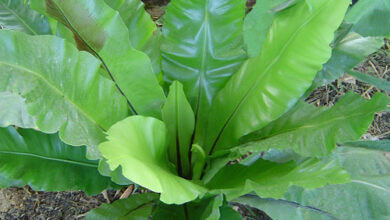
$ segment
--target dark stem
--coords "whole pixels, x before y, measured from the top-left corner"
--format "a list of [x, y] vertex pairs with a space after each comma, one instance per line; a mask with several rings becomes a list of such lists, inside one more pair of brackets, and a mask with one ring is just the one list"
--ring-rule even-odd
[[180, 177], [183, 177], [182, 168], [181, 158], [180, 147], [180, 143], [179, 138], [178, 131], [176, 128], [176, 153], [177, 163], [178, 169], [178, 173]]
[[186, 219], [187, 220], [189, 220], [189, 217], [187, 204], [184, 204], [183, 206]]

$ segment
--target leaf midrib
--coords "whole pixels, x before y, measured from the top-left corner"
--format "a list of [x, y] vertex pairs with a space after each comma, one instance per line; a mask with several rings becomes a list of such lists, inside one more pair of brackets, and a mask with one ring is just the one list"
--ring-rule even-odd
[[152, 200], [148, 202], [142, 204], [132, 209], [131, 209], [127, 212], [121, 217], [120, 216], [120, 220], [124, 220], [132, 216], [129, 216], [129, 215], [138, 210], [144, 207], [154, 203], [157, 200], [155, 199], [153, 200]]
[[31, 31], [34, 35], [38, 35], [38, 33], [36, 32], [23, 20], [15, 11], [8, 7], [3, 4], [5, 3], [0, 2], [0, 5], [2, 5], [2, 7], [11, 12], [17, 19], [21, 21], [23, 25]]
[[[285, 203], [285, 205], [292, 206], [305, 209], [325, 215], [334, 219], [340, 220], [342, 220], [333, 215], [333, 214], [321, 209], [311, 206], [303, 205], [297, 202], [287, 200], [283, 199], [278, 199], [266, 198], [260, 200], [267, 201], [273, 201], [283, 203]], [[253, 197], [257, 198], [257, 196], [251, 195], [247, 195], [245, 196], [242, 197], [254, 198]], [[254, 208], [257, 208], [248, 204], [240, 203], [238, 200], [237, 203], [238, 203], [250, 206]], [[233, 201], [234, 203], [234, 200]]]
[[350, 182], [363, 185], [373, 188], [384, 191], [388, 193], [390, 193], [390, 190], [378, 185], [364, 181], [360, 180], [355, 180], [357, 179], [353, 180]]
[[[311, 128], [320, 127], [324, 125], [330, 124], [336, 121], [343, 120], [348, 120], [351, 118], [362, 116], [363, 116], [369, 113], [356, 113], [358, 114], [353, 114], [346, 116], [342, 116], [333, 118], [330, 120], [323, 122], [310, 124], [306, 124], [301, 126], [298, 126], [288, 129], [282, 131], [271, 135], [261, 139], [253, 140], [254, 141], [260, 141], [269, 139], [279, 135], [285, 134], [286, 133], [295, 132], [298, 130]], [[322, 114], [321, 116], [323, 116]], [[314, 121], [316, 121], [315, 119]]]
[[215, 147], [226, 128], [233, 118], [242, 104], [244, 103], [246, 99], [252, 91], [257, 85], [261, 80], [276, 63], [285, 52], [290, 45], [293, 40], [303, 28], [322, 12], [322, 9], [329, 4], [329, 1], [328, 1], [322, 5], [318, 10], [317, 13], [311, 14], [309, 17], [306, 22], [305, 22], [298, 28], [296, 30], [291, 36], [288, 41], [284, 45], [280, 52], [267, 67], [263, 73], [255, 81], [248, 90], [229, 116], [226, 122], [225, 122], [212, 146], [210, 151], [209, 154], [212, 154]]
[[23, 152], [11, 151], [0, 151], [0, 154], [4, 154], [20, 156], [31, 157], [47, 160], [52, 161], [69, 164], [72, 164], [80, 166], [97, 168], [98, 166], [95, 164], [88, 163], [84, 162], [70, 160], [52, 157], [45, 156], [36, 154]]
[[10, 66], [11, 67], [22, 70], [23, 71], [28, 72], [32, 74], [36, 77], [38, 78], [50, 87], [56, 93], [61, 97], [63, 97], [64, 100], [71, 105], [82, 115], [91, 122], [96, 125], [101, 129], [104, 131], [106, 131], [106, 129], [95, 120], [91, 117], [81, 108], [70, 99], [68, 98], [66, 94], [62, 92], [54, 85], [43, 77], [43, 76], [36, 72], [28, 69], [22, 66], [6, 63], [0, 61], [0, 65]]
[[96, 50], [92, 48], [92, 47], [76, 29], [70, 21], [60, 6], [58, 6], [57, 2], [53, 1], [52, 1], [55, 6], [60, 13], [63, 17], [70, 27], [71, 31], [79, 37], [85, 44], [88, 48], [101, 62], [103, 66], [106, 70], [111, 79], [120, 93], [126, 100], [128, 105], [132, 112], [136, 115], [138, 115], [138, 113], [128, 97], [125, 94], [115, 79], [111, 71], [108, 67], [104, 60]]
[[[199, 79], [199, 84], [197, 101], [196, 105], [195, 118], [195, 123], [194, 127], [195, 127], [194, 133], [196, 133], [196, 130], [198, 123], [200, 108], [201, 103], [202, 89], [204, 85], [203, 82], [205, 73], [207, 72], [206, 67], [207, 47], [207, 46], [209, 42], [209, 38], [207, 37], [209, 34], [208, 28], [209, 24], [209, 13], [208, 8], [209, 0], [205, 0], [204, 14], [205, 13], [203, 20], [202, 28], [204, 33], [202, 38], [203, 38], [201, 61]], [[192, 145], [193, 140], [194, 142], [195, 135], [193, 135], [191, 142]]]

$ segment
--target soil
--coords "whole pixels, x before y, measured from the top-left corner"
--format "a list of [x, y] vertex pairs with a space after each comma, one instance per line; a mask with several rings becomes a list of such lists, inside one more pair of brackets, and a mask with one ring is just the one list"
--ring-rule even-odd
[[38, 192], [32, 191], [28, 186], [23, 188], [18, 188], [0, 189], [0, 219], [5, 219], [9, 220], [18, 219], [35, 219], [40, 220], [53, 219], [82, 219], [85, 213], [92, 209], [97, 207], [105, 201], [102, 195], [94, 196], [88, 196], [81, 192]]
[[[15, 219], [57, 219], [82, 219], [88, 211], [99, 206], [103, 203], [107, 202], [106, 198], [101, 194], [94, 196], [89, 196], [81, 192], [37, 192], [32, 190], [27, 186], [23, 188], [18, 188], [0, 189], [0, 219], [12, 220]], [[331, 106], [344, 94], [348, 91], [352, 90], [368, 98], [380, 90], [376, 88], [356, 80], [347, 75], [332, 83], [331, 85], [321, 87], [314, 91], [307, 100], [309, 103], [313, 103], [318, 106], [326, 105]], [[382, 50], [372, 55], [364, 62], [355, 68], [360, 71], [367, 73], [383, 79], [390, 80], [390, 57], [389, 42], [386, 42], [387, 46], [383, 46]], [[364, 138], [375, 139], [390, 139], [390, 112], [381, 112], [376, 115], [375, 119]], [[154, 20], [157, 20], [164, 12], [163, 8], [170, 0], [143, 0], [149, 13], [151, 13]], [[261, 219], [266, 220], [270, 219], [267, 215], [258, 210], [244, 208], [237, 205], [233, 207], [242, 213], [248, 219]], [[118, 198], [116, 191], [108, 191], [108, 198], [111, 202]], [[248, 8], [254, 5], [255, 0], [248, 0]]]

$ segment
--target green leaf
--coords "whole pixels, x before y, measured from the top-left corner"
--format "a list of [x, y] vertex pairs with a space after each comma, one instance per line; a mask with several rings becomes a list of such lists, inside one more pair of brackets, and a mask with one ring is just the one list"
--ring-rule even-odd
[[30, 36], [20, 32], [1, 30], [0, 35], [0, 92], [18, 93], [25, 101], [27, 110], [31, 116], [35, 118], [38, 129], [46, 133], [53, 133], [59, 131], [60, 138], [66, 143], [75, 146], [88, 145], [88, 159], [96, 159], [101, 156], [96, 146], [105, 139], [104, 131], [116, 122], [126, 117], [128, 113], [125, 101], [117, 91], [113, 83], [98, 74], [100, 62], [88, 53], [80, 52], [70, 44], [59, 38], [52, 36]]
[[184, 92], [182, 84], [175, 80], [170, 87], [170, 91], [165, 104], [162, 110], [162, 117], [168, 131], [168, 150], [169, 160], [174, 163], [178, 170], [178, 175], [186, 177], [190, 177], [191, 173], [190, 149], [190, 145], [191, 139], [195, 124], [194, 114], [189, 103], [188, 102]]
[[[34, 190], [47, 191], [58, 191], [81, 190], [89, 194], [98, 194], [103, 190], [110, 187], [113, 183], [108, 178], [101, 176], [97, 170], [98, 161], [90, 161], [85, 158], [85, 147], [72, 147], [61, 142], [57, 134], [50, 135], [31, 130], [20, 129], [16, 130], [12, 127], [0, 128], [0, 175], [5, 183], [10, 182], [16, 186], [30, 185]], [[8, 187], [9, 185], [5, 185], [1, 184], [1, 187]]]
[[76, 40], [74, 37], [73, 32], [66, 27], [66, 26], [61, 23], [57, 22], [56, 27], [56, 36], [57, 36], [66, 40], [74, 45], [77, 45]]
[[390, 2], [387, 0], [359, 0], [352, 8], [348, 13], [345, 19], [347, 23], [348, 22], [353, 24], [353, 30], [358, 33], [364, 36], [390, 36]]
[[125, 220], [123, 219], [130, 220], [148, 220], [152, 213], [158, 201], [158, 194], [150, 193], [145, 193], [143, 194], [132, 194], [129, 198], [118, 200], [111, 204], [104, 204], [98, 208], [93, 210], [89, 212], [85, 219], [88, 220]]
[[372, 85], [389, 93], [390, 93], [390, 82], [389, 82], [385, 79], [381, 79], [364, 73], [353, 71], [348, 71], [348, 74], [352, 76], [358, 80]]
[[[245, 205], [265, 211], [267, 215], [276, 220], [281, 220], [285, 219], [294, 220], [337, 220], [339, 219], [327, 212], [310, 206], [301, 205], [301, 204], [285, 200], [266, 199], [262, 199], [254, 195], [247, 195], [233, 200], [233, 202], [239, 203]], [[326, 200], [321, 202], [327, 202]]]
[[[153, 31], [154, 32], [158, 29], [151, 18], [150, 14], [146, 12], [144, 3], [140, 0], [125, 0], [115, 5], [111, 5], [112, 8], [118, 11], [123, 21], [126, 25], [128, 29], [129, 33], [130, 41], [133, 47], [138, 50], [142, 50], [148, 42], [153, 35]], [[116, 1], [105, 0], [106, 4], [111, 4], [108, 2], [114, 2]]]
[[102, 158], [99, 163], [99, 165], [98, 169], [100, 174], [104, 176], [111, 177], [111, 180], [117, 184], [121, 185], [125, 185], [127, 186], [131, 184], [133, 184], [133, 182], [124, 177], [122, 173], [122, 169], [121, 167], [117, 167], [115, 170], [111, 170], [108, 164], [107, 165], [107, 160], [104, 158]]
[[90, 0], [86, 1], [72, 0], [63, 1], [59, 0], [32, 0], [32, 4], [36, 10], [42, 10], [42, 5], [44, 5], [44, 11], [39, 11], [51, 16], [68, 27], [74, 33], [79, 49], [88, 51], [100, 59], [103, 65], [119, 88], [122, 94], [127, 98], [128, 104], [134, 113], [157, 117], [161, 117], [161, 106], [165, 100], [165, 96], [162, 89], [159, 85], [152, 68], [150, 60], [147, 55], [134, 49], [131, 45], [128, 30], [117, 11], [113, 10], [101, 0]]
[[5, 127], [13, 125], [24, 128], [32, 128], [36, 127], [35, 123], [35, 119], [29, 115], [26, 108], [25, 101], [22, 97], [16, 94], [8, 92], [0, 92], [0, 127]]
[[119, 122], [112, 126], [108, 132], [108, 141], [99, 145], [100, 151], [107, 160], [111, 170], [114, 170], [121, 165], [124, 176], [135, 183], [147, 188], [155, 192], [161, 193], [161, 201], [168, 204], [181, 204], [195, 199], [205, 193], [204, 188], [178, 176], [168, 160], [168, 147], [166, 138], [167, 130], [163, 122], [153, 118], [140, 116], [133, 116]]
[[213, 103], [209, 119], [209, 125], [207, 131], [206, 151], [211, 153], [234, 146], [240, 137], [263, 127], [280, 116], [293, 106], [310, 86], [316, 74], [330, 57], [331, 51], [329, 45], [333, 39], [333, 34], [342, 20], [349, 3], [349, 0], [307, 0], [312, 6], [312, 10], [304, 0], [288, 9], [280, 12], [276, 15], [269, 34], [263, 45], [261, 55], [251, 59], [244, 63], [241, 69], [231, 78], [227, 84], [218, 94]]
[[202, 146], [203, 137], [207, 135], [205, 129], [207, 123], [207, 119], [212, 101], [217, 91], [222, 88], [233, 73], [237, 71], [245, 57], [245, 53], [243, 47], [242, 31], [243, 19], [245, 15], [245, 0], [172, 0], [166, 9], [165, 22], [162, 30], [163, 32], [161, 48], [162, 54], [162, 69], [164, 74], [164, 78], [168, 83], [177, 80], [183, 83], [185, 92], [195, 112], [196, 124], [196, 137], [195, 142]]
[[365, 99], [357, 94], [351, 92], [347, 94], [342, 98], [332, 107], [322, 107], [318, 108], [313, 105], [308, 104], [301, 100], [297, 105], [284, 115], [264, 128], [249, 135], [243, 138], [244, 142], [253, 141], [235, 148], [243, 154], [250, 152], [259, 152], [266, 151], [272, 148], [285, 150], [290, 149], [303, 156], [314, 157], [321, 157], [329, 155], [336, 146], [336, 143], [343, 143], [349, 141], [356, 141], [366, 132], [372, 121], [376, 112], [384, 111], [389, 100], [386, 95], [379, 93], [373, 97], [370, 101]]
[[39, 35], [50, 34], [50, 28], [48, 23], [47, 18], [32, 10], [29, 5], [22, 0], [0, 0], [0, 26], [6, 29], [21, 31], [30, 34], [35, 35]]
[[379, 49], [383, 44], [383, 38], [379, 37], [363, 37], [356, 33], [352, 32], [338, 42], [336, 44], [332, 52], [332, 55], [329, 61], [325, 65], [324, 63], [323, 69], [319, 72], [314, 81], [316, 85], [320, 86], [331, 82], [342, 76], [345, 72], [350, 70], [361, 62], [369, 55], [373, 53]]
[[258, 0], [253, 8], [250, 12], [245, 18], [243, 29], [244, 33], [244, 39], [249, 58], [250, 57], [255, 57], [259, 55], [263, 44], [268, 34], [276, 13], [281, 10], [280, 6], [284, 7], [288, 7], [300, 0]]
[[142, 51], [148, 55], [152, 62], [153, 68], [155, 73], [157, 74], [161, 72], [161, 65], [160, 44], [159, 46], [161, 32], [153, 21], [149, 13], [146, 12], [144, 3], [140, 0], [126, 0], [122, 1], [104, 0], [108, 5], [119, 12], [120, 15], [127, 27], [129, 32], [130, 41], [133, 47], [138, 50]]
[[351, 175], [352, 182], [347, 184], [328, 186], [320, 189], [310, 190], [305, 190], [297, 187], [291, 188], [285, 196], [285, 199], [295, 202], [305, 206], [308, 206], [325, 211], [340, 219], [352, 219], [356, 220], [377, 219], [387, 219], [390, 215], [390, 172], [389, 153], [377, 150], [372, 150], [360, 148], [340, 147], [335, 154], [335, 157], [339, 159], [347, 170]]
[[213, 197], [207, 199], [203, 199], [199, 201], [195, 201], [182, 205], [167, 205], [160, 203], [152, 219], [155, 220], [160, 220], [167, 219], [165, 220], [175, 219], [198, 220], [216, 220], [223, 219], [220, 216], [220, 208], [223, 203], [223, 198], [221, 195]]
[[191, 155], [192, 173], [193, 171], [192, 179], [195, 180], [199, 180], [202, 175], [206, 161], [207, 157], [205, 156], [207, 156], [202, 147], [196, 144], [193, 144], [191, 147]]
[[390, 152], [390, 140], [375, 140], [377, 141], [369, 140], [360, 140], [362, 141], [350, 142], [344, 143], [343, 145], [351, 147], [357, 147], [376, 150], [386, 151]]
[[347, 172], [343, 170], [336, 160], [324, 160], [308, 159], [299, 164], [293, 161], [286, 163], [280, 164], [260, 159], [248, 166], [237, 164], [225, 167], [218, 172], [214, 177], [206, 186], [213, 192], [223, 193], [227, 196], [227, 200], [233, 199], [250, 192], [254, 190], [258, 196], [265, 198], [282, 198], [284, 194], [290, 186], [294, 185], [312, 189], [322, 187], [328, 184], [339, 184], [349, 182], [349, 176]]
[[222, 207], [221, 205], [219, 212], [220, 210], [220, 215], [221, 215], [220, 219], [223, 220], [241, 220], [243, 219], [241, 215], [241, 214], [234, 210], [231, 206], [227, 205], [223, 205]]

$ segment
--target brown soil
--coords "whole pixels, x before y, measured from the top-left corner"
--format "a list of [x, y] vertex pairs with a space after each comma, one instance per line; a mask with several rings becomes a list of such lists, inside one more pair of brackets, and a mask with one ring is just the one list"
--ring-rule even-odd
[[[379, 92], [388, 93], [368, 84], [359, 81], [350, 76], [346, 75], [340, 78], [329, 85], [318, 88], [311, 94], [307, 100], [309, 103], [313, 103], [318, 106], [331, 106], [348, 91], [353, 91], [369, 99], [376, 93]], [[390, 56], [389, 41], [387, 40], [384, 47], [379, 51], [371, 55], [363, 62], [355, 68], [355, 70], [366, 73], [384, 80], [390, 81]], [[376, 114], [374, 121], [370, 127], [367, 134], [362, 138], [377, 139], [390, 139], [390, 112], [384, 111]]]
[[[37, 192], [32, 190], [27, 186], [23, 188], [18, 188], [0, 189], [0, 219], [9, 220], [32, 219], [43, 220], [82, 219], [89, 210], [99, 207], [102, 203], [106, 201], [102, 194], [95, 196], [88, 196], [82, 192]], [[109, 192], [109, 197], [113, 198], [113, 192]]]

